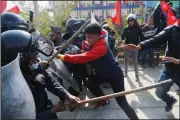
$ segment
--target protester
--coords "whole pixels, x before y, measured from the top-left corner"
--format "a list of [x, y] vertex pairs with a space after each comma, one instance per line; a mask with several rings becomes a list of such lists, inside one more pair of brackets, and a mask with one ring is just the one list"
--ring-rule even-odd
[[[157, 30], [158, 29], [154, 27], [153, 24], [153, 18], [151, 17], [149, 17], [147, 21], [147, 24], [143, 27], [142, 28], [142, 32], [144, 37], [142, 41], [141, 42], [152, 37], [156, 34]], [[153, 64], [154, 58], [154, 49], [152, 48], [146, 48], [148, 49], [143, 49], [141, 52], [141, 65], [143, 69], [145, 66], [146, 56], [148, 51], [149, 57], [149, 61], [148, 59], [149, 65], [150, 67], [154, 67], [154, 62]]]
[[[161, 72], [159, 80], [159, 82], [169, 79], [173, 79], [171, 80], [178, 85], [179, 88], [180, 86], [180, 80], [179, 82], [180, 76], [180, 40], [179, 42], [180, 34], [179, 35], [180, 27], [180, 5], [179, 7], [177, 17], [178, 19], [176, 23], [172, 25], [167, 27], [161, 32], [155, 36], [143, 42], [136, 46], [135, 44], [131, 44], [125, 45], [125, 48], [128, 49], [134, 49], [139, 50], [149, 48], [158, 47], [163, 44], [167, 42], [168, 42], [165, 56], [163, 59], [166, 64], [165, 65], [165, 69]], [[169, 94], [168, 93], [168, 92], [173, 84], [168, 84], [157, 88], [156, 91], [156, 95], [162, 100], [166, 103], [165, 110], [167, 112], [169, 112], [177, 101], [174, 97]]]
[[[91, 76], [93, 77], [88, 80], [88, 88], [94, 95], [98, 97], [104, 95], [104, 94], [100, 88], [99, 85], [104, 82], [108, 82], [110, 83], [112, 88], [115, 93], [117, 92], [124, 91], [124, 78], [123, 73], [118, 63], [113, 56], [112, 52], [111, 51], [107, 45], [105, 40], [101, 38], [101, 34], [102, 28], [97, 24], [91, 24], [86, 27], [85, 31], [86, 37], [88, 44], [91, 49], [91, 50], [85, 52], [80, 54], [74, 55], [67, 55], [58, 54], [57, 58], [69, 63], [76, 64], [80, 64], [89, 63], [94, 69], [95, 75]], [[130, 119], [138, 119], [138, 118], [135, 112], [130, 106], [127, 101], [125, 96], [120, 96], [122, 97], [117, 97], [116, 100], [119, 105], [125, 112]]]
[[[124, 28], [124, 30], [121, 37], [125, 42], [125, 44], [135, 44], [137, 45], [143, 37], [143, 35], [141, 31], [141, 29], [137, 22], [137, 16], [133, 14], [130, 14], [127, 18], [128, 26]], [[124, 52], [125, 60], [124, 59], [125, 71], [125, 76], [129, 76], [127, 74], [128, 70], [128, 66], [129, 58], [132, 57], [134, 66], [136, 81], [139, 81], [138, 68], [138, 50], [126, 50], [125, 48]]]
[[51, 32], [49, 34], [49, 39], [53, 42], [55, 47], [58, 46], [60, 46], [63, 42], [61, 31], [60, 27], [56, 26], [51, 26]]

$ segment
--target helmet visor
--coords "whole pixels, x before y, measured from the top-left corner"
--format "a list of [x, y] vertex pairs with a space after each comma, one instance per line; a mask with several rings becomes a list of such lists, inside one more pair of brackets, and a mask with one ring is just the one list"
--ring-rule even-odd
[[38, 31], [34, 32], [36, 33], [32, 33], [33, 39], [33, 48], [39, 52], [46, 56], [51, 56], [54, 50], [54, 45], [52, 41], [47, 39], [48, 38], [46, 38]]

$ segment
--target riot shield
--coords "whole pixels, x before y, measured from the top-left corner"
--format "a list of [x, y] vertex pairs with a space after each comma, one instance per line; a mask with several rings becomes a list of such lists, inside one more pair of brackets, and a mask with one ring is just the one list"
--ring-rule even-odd
[[42, 35], [39, 31], [35, 31], [35, 32], [31, 34], [33, 38], [33, 45], [34, 49], [46, 56], [51, 56], [53, 52], [54, 48], [54, 45], [52, 41], [50, 40], [49, 40]]
[[[47, 71], [55, 72], [54, 73], [63, 80], [63, 85], [67, 90], [70, 85], [75, 91], [76, 89], [76, 92], [80, 92], [79, 86], [78, 85], [76, 81], [71, 74], [67, 68], [61, 60], [55, 58], [51, 63], [49, 69], [48, 67]], [[39, 53], [39, 56], [41, 60], [45, 60], [45, 61], [49, 60], [50, 57], [44, 56], [43, 54]]]
[[34, 99], [28, 85], [27, 84], [24, 78], [20, 69], [20, 65], [19, 62], [20, 58], [20, 54], [18, 54], [14, 61], [13, 61], [2, 67], [1, 66], [2, 76], [2, 81], [1, 85], [2, 89], [1, 94], [1, 111], [2, 119], [35, 119], [36, 117], [36, 113]]

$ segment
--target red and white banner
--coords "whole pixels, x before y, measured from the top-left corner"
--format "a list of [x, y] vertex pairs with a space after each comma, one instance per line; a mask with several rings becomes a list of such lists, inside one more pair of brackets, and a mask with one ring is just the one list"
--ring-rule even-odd
[[120, 17], [121, 19], [121, 2], [122, 1], [118, 0], [115, 5], [115, 8], [113, 14], [111, 18], [112, 23], [113, 23], [118, 26], [120, 26], [121, 21]]
[[18, 6], [12, 5], [8, 2], [13, 2], [11, 1], [7, 1], [3, 0], [2, 2], [1, 0], [1, 14], [4, 12], [12, 12], [18, 14], [20, 13], [20, 10]]

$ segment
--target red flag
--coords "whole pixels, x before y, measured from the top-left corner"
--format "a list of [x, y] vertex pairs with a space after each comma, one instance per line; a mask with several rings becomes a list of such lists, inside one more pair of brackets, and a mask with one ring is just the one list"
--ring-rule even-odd
[[163, 0], [161, 0], [161, 7], [162, 11], [166, 17], [167, 21], [167, 24], [168, 26], [174, 24], [177, 20], [177, 19], [173, 12], [171, 7]]
[[118, 0], [116, 4], [115, 3], [115, 8], [116, 12], [115, 16], [113, 16], [111, 17], [111, 21], [116, 25], [120, 26], [120, 21], [121, 11], [121, 7], [120, 9], [121, 5], [121, 1], [119, 0]]
[[6, 8], [7, 4], [7, 1], [1, 1], [1, 15], [3, 13]]
[[16, 6], [12, 7], [12, 8], [8, 10], [8, 12], [12, 12], [18, 14], [20, 13], [20, 10], [18, 6]]

